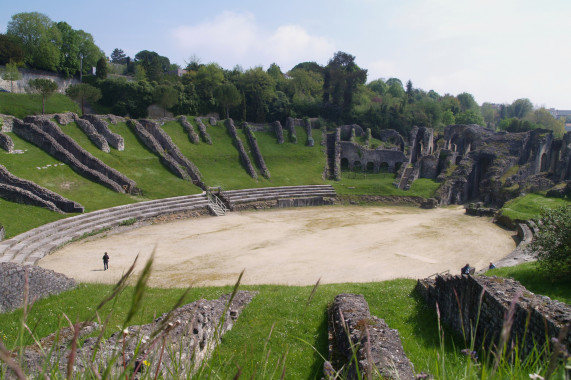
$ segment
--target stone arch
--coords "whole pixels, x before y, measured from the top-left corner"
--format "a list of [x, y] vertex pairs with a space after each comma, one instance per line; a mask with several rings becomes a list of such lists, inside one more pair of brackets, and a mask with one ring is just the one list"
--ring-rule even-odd
[[374, 162], [370, 161], [368, 162], [367, 163], [365, 169], [367, 173], [374, 173], [375, 171], [375, 167]]
[[389, 171], [389, 164], [386, 162], [382, 162], [379, 167], [379, 172], [382, 173], [388, 173]]
[[346, 158], [342, 158], [341, 161], [341, 170], [349, 170], [349, 160]]
[[544, 153], [541, 155], [540, 164], [540, 172], [547, 172], [549, 169], [549, 163], [548, 158], [546, 153]]

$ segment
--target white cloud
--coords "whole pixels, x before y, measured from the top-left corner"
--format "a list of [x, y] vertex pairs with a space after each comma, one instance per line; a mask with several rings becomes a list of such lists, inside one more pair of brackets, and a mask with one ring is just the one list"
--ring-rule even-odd
[[182, 25], [173, 30], [172, 34], [177, 49], [182, 50], [187, 58], [194, 54], [206, 62], [216, 62], [225, 67], [230, 68], [237, 64], [247, 67], [258, 65], [268, 66], [274, 61], [284, 70], [288, 70], [295, 64], [305, 61], [325, 61], [334, 51], [334, 44], [326, 38], [309, 34], [302, 26], [290, 24], [278, 26], [273, 30], [265, 30], [258, 25], [253, 14], [249, 12], [238, 13], [225, 11], [212, 20], [207, 21], [194, 25]]

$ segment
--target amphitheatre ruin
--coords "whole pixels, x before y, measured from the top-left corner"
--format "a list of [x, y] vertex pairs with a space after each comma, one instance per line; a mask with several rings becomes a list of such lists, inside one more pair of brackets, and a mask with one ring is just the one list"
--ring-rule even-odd
[[[505, 202], [525, 192], [546, 191], [560, 196], [569, 192], [571, 176], [571, 132], [557, 140], [551, 132], [539, 130], [523, 133], [498, 133], [476, 125], [451, 125], [438, 137], [431, 128], [415, 127], [408, 137], [388, 129], [377, 139], [357, 125], [347, 125], [328, 130], [315, 119], [288, 119], [283, 128], [281, 123], [234, 125], [234, 121], [205, 117], [189, 121], [186, 117], [157, 120], [133, 120], [110, 115], [78, 115], [70, 113], [20, 118], [1, 115], [0, 148], [25, 160], [27, 152], [18, 150], [13, 138], [48, 154], [58, 163], [37, 167], [38, 171], [68, 170], [125, 198], [114, 207], [93, 209], [11, 172], [9, 167], [0, 165], [0, 197], [10, 201], [44, 208], [60, 214], [74, 213], [0, 241], [0, 262], [51, 269], [79, 282], [116, 284], [138, 255], [143, 263], [154, 254], [153, 270], [149, 284], [158, 287], [217, 286], [233, 284], [244, 268], [243, 284], [310, 285], [316, 283], [372, 282], [398, 278], [424, 279], [437, 274], [457, 274], [466, 262], [478, 270], [485, 269], [490, 262], [508, 266], [526, 259], [516, 248], [517, 243], [529, 241], [535, 225], [521, 221], [504, 221], [501, 227], [486, 218], [469, 216], [463, 205], [470, 204], [471, 214], [487, 214]], [[114, 167], [118, 159], [102, 159], [130, 148], [116, 125], [136, 136], [136, 141], [176, 178], [186, 181], [189, 192], [168, 197], [142, 198], [153, 190], [139, 187], [138, 179]], [[229, 146], [235, 148], [234, 165], [228, 180], [239, 171], [261, 187], [233, 188], [213, 180], [209, 167], [201, 165], [200, 156], [193, 157], [166, 131], [165, 123], [182, 131], [188, 145], [218, 146], [221, 129]], [[431, 197], [341, 196], [333, 185], [349, 172], [375, 175], [388, 172], [394, 179], [393, 187], [404, 192], [412, 190], [417, 179], [428, 179], [440, 185]], [[273, 145], [296, 145], [315, 152], [323, 160], [315, 165], [321, 172], [320, 181], [274, 186], [272, 182], [283, 175], [274, 162], [288, 160], [287, 156], [273, 157], [261, 136], [270, 136]], [[446, 292], [433, 290], [442, 284], [418, 281], [429, 303]], [[87, 149], [67, 134], [73, 124], [94, 145]], [[102, 254], [107, 251], [111, 257], [109, 271], [103, 271]], [[305, 169], [304, 164], [292, 162], [300, 176]], [[469, 295], [475, 285], [463, 283]], [[363, 301], [351, 298], [350, 302], [362, 305]], [[360, 208], [352, 203], [372, 203]]]

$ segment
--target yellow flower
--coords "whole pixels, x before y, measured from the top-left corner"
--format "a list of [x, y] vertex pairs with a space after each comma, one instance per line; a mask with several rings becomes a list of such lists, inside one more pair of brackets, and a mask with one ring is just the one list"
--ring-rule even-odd
[[144, 359], [143, 364], [146, 366], [150, 366], [150, 365], [149, 361], [145, 360]]

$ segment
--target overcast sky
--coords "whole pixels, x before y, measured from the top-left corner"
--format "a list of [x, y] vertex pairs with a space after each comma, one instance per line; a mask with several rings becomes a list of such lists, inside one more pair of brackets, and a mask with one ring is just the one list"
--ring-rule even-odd
[[323, 65], [339, 50], [352, 54], [360, 67], [368, 69], [368, 80], [396, 77], [405, 82], [410, 79], [414, 87], [455, 95], [464, 91], [473, 94], [477, 102], [509, 103], [518, 98], [528, 98], [537, 106], [560, 109], [571, 109], [571, 0], [320, 0], [291, 0], [284, 2], [245, 0], [165, 0], [161, 1], [131, 0], [32, 0], [18, 1], [0, 0], [0, 32], [4, 33], [11, 18], [16, 13], [37, 11], [45, 14], [55, 21], [66, 21], [75, 29], [81, 29], [93, 35], [96, 43], [109, 56], [115, 47], [132, 57], [141, 50], [155, 51], [184, 67], [193, 55], [203, 63], [216, 62], [228, 70], [239, 64], [245, 69], [261, 65], [265, 69], [274, 61], [286, 72], [299, 62], [314, 61]]

